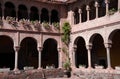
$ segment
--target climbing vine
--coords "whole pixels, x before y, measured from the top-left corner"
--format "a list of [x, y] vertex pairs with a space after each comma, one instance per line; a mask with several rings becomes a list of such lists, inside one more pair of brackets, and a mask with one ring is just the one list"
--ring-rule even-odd
[[65, 22], [63, 25], [62, 29], [63, 33], [62, 41], [68, 46], [70, 41], [70, 36], [71, 28], [69, 22]]

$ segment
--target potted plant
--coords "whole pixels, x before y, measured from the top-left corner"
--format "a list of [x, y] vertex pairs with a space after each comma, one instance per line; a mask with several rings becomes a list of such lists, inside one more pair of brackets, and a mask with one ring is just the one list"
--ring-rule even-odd
[[65, 68], [64, 72], [67, 77], [70, 77], [71, 76], [71, 72], [70, 61], [68, 60], [63, 64], [64, 70]]
[[113, 8], [109, 10], [108, 13], [109, 15], [113, 15], [116, 11], [116, 10], [117, 9]]
[[59, 31], [60, 27], [59, 22], [55, 22], [51, 24], [56, 28], [54, 29], [58, 29]]
[[80, 69], [84, 69], [86, 66], [87, 65], [81, 64], [79, 66]]
[[42, 24], [45, 29], [49, 30], [50, 28], [49, 23], [45, 21], [42, 23]]

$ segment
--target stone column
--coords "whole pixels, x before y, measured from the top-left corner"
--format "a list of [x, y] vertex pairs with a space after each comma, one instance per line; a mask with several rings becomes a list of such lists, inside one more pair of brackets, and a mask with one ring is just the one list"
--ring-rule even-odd
[[106, 15], [108, 15], [109, 9], [109, 0], [105, 0], [106, 6]]
[[41, 10], [39, 10], [39, 23], [41, 23]]
[[4, 2], [2, 5], [2, 18], [4, 21], [4, 11], [5, 7], [4, 6]]
[[96, 12], [96, 18], [98, 18], [98, 8], [99, 6], [97, 1], [95, 2]]
[[86, 6], [87, 14], [87, 21], [89, 21], [90, 13], [90, 9], [89, 5]]
[[107, 69], [112, 69], [111, 65], [110, 54], [110, 49], [112, 45], [110, 44], [112, 43], [105, 43], [105, 46], [107, 54], [107, 62], [108, 66]]
[[49, 10], [49, 24], [51, 24], [51, 12]]
[[41, 55], [42, 47], [38, 47], [38, 69], [41, 69]]
[[120, 0], [118, 0], [118, 9], [120, 13]]
[[75, 55], [77, 48], [77, 47], [78, 46], [74, 45], [72, 53], [72, 68], [76, 68], [75, 63], [76, 65], [75, 60]]
[[82, 15], [82, 11], [83, 10], [79, 9], [79, 23], [83, 22], [82, 21], [82, 17], [81, 19]]
[[30, 8], [28, 6], [28, 17], [27, 18], [29, 22], [30, 20]]
[[62, 57], [61, 48], [58, 48], [58, 52], [59, 62], [59, 68], [62, 68]]
[[18, 21], [18, 7], [16, 7], [16, 21]]
[[15, 48], [15, 62], [14, 67], [14, 71], [17, 71], [18, 69], [18, 52], [20, 48], [19, 46], [15, 46], [14, 50]]
[[91, 61], [91, 53], [92, 45], [90, 44], [86, 46], [86, 47], [88, 51], [88, 68], [92, 68]]

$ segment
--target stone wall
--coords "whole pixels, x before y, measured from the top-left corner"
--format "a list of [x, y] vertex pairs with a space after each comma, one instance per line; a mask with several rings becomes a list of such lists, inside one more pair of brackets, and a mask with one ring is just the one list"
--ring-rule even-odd
[[88, 70], [89, 69], [86, 69], [82, 70], [78, 70], [73, 73], [74, 78], [77, 79], [120, 79], [120, 71], [114, 70], [98, 69], [94, 69]]
[[64, 74], [62, 69], [49, 69], [43, 70], [45, 69], [41, 70], [28, 70], [24, 71], [26, 70], [18, 71], [14, 71], [4, 72], [0, 72], [0, 79], [40, 79], [53, 78], [60, 78], [64, 77]]

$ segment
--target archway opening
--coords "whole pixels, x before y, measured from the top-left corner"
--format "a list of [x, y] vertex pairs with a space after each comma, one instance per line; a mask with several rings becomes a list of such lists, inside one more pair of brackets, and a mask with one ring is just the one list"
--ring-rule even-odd
[[52, 10], [51, 15], [51, 23], [58, 22], [59, 22], [58, 11], [54, 10]]
[[109, 6], [109, 10], [114, 9], [116, 12], [118, 9], [118, 0], [110, 0]]
[[86, 7], [85, 3], [82, 7], [82, 15], [81, 19], [82, 17], [82, 22], [88, 21], [87, 20], [87, 14]]
[[74, 13], [74, 24], [78, 24], [79, 22], [79, 18], [80, 20], [79, 15], [78, 8], [75, 8]]
[[38, 66], [38, 54], [37, 47], [37, 43], [35, 39], [30, 37], [26, 37], [28, 38], [23, 39], [20, 45], [20, 49], [18, 55], [19, 53], [18, 58], [18, 67], [19, 69], [23, 69], [25, 66], [29, 67], [33, 66], [31, 67], [37, 68]]
[[23, 19], [28, 19], [28, 14], [27, 7], [24, 5], [19, 5], [18, 10], [18, 20]]
[[82, 37], [78, 37], [75, 43], [75, 44], [77, 47], [75, 54], [75, 64], [78, 69], [79, 67], [79, 65], [85, 65], [85, 67], [88, 67], [88, 60], [87, 49], [86, 48], [84, 39]]
[[1, 2], [0, 5], [0, 17], [2, 17], [2, 13]]
[[95, 19], [96, 15], [96, 10], [95, 5], [95, 1], [91, 1], [93, 2], [90, 2], [90, 20]]
[[38, 8], [37, 10], [37, 8], [33, 6], [34, 7], [31, 7], [30, 20], [35, 21], [35, 20], [39, 20]]
[[43, 46], [42, 55], [42, 67], [45, 68], [48, 66], [55, 66], [53, 67], [58, 68], [58, 56], [57, 45], [57, 41], [53, 39], [48, 39], [44, 42]]
[[106, 12], [106, 7], [105, 0], [98, 0], [99, 7], [98, 10], [98, 17], [100, 17], [105, 16]]
[[49, 19], [48, 10], [45, 8], [44, 7], [41, 11], [41, 23], [44, 22], [49, 22]]
[[12, 17], [16, 17], [15, 7], [13, 3], [9, 2], [6, 2], [5, 4], [4, 17], [6, 18], [8, 16]]
[[120, 30], [116, 30], [112, 32], [110, 36], [112, 35], [112, 37], [110, 38], [112, 41], [112, 45], [110, 55], [111, 53], [111, 58], [110, 56], [111, 60], [111, 65], [114, 69], [116, 65], [117, 66], [120, 65], [120, 60], [119, 62], [120, 58]]
[[93, 68], [97, 65], [103, 66], [105, 69], [107, 66], [107, 62], [106, 53], [106, 49], [105, 48], [103, 39], [101, 35], [99, 34], [94, 34], [91, 38], [91, 40], [90, 40], [92, 43], [91, 56], [91, 60], [92, 58], [91, 63], [92, 61], [92, 66]]
[[12, 71], [14, 67], [14, 62], [15, 56], [14, 47], [13, 49], [14, 45], [13, 47], [13, 41], [10, 37], [6, 36], [0, 36], [0, 68], [10, 68]]

